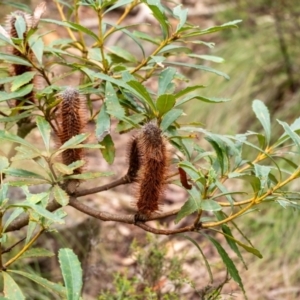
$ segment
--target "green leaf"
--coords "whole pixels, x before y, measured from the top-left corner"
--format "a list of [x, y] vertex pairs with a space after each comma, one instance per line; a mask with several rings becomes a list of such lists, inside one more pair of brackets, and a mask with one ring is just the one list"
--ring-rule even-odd
[[55, 255], [53, 252], [43, 248], [32, 248], [28, 250], [21, 255], [20, 258], [24, 258], [39, 257], [51, 257]]
[[1, 53], [0, 54], [0, 60], [2, 60], [6, 62], [7, 63], [11, 63], [19, 65], [23, 65], [31, 67], [32, 65], [26, 60], [17, 56]]
[[87, 133], [81, 133], [83, 134], [79, 134], [73, 137], [62, 145], [59, 149], [62, 150], [68, 149], [73, 147], [79, 144], [88, 138], [89, 134]]
[[176, 103], [175, 107], [176, 107], [185, 103], [189, 101], [194, 99], [199, 100], [205, 102], [214, 104], [215, 103], [221, 103], [230, 101], [230, 99], [226, 98], [207, 97], [197, 95], [189, 95], [187, 96]]
[[254, 168], [256, 177], [258, 177], [260, 181], [260, 184], [262, 189], [266, 186], [269, 176], [271, 169], [271, 167], [267, 166], [260, 165], [258, 164], [254, 164]]
[[105, 15], [108, 12], [116, 9], [122, 6], [132, 3], [132, 0], [120, 0], [118, 1], [113, 5], [106, 9], [103, 14]]
[[261, 183], [260, 179], [253, 175], [250, 175], [238, 173], [229, 173], [228, 176], [228, 178], [232, 178], [241, 179], [246, 181], [250, 183], [252, 187], [254, 192], [257, 193], [260, 191], [261, 187]]
[[106, 110], [106, 105], [102, 105], [100, 112], [97, 117], [96, 124], [96, 135], [98, 142], [102, 142], [106, 135], [110, 133], [110, 118]]
[[36, 228], [38, 224], [37, 223], [37, 222], [29, 220], [29, 222], [27, 228], [27, 233], [26, 237], [25, 244], [28, 244], [29, 243]]
[[174, 105], [176, 100], [175, 99], [174, 95], [168, 94], [163, 94], [159, 96], [156, 102], [156, 106], [160, 117], [167, 113], [168, 112], [172, 109]]
[[18, 209], [14, 209], [12, 213], [10, 214], [3, 227], [3, 232], [5, 232], [7, 227], [24, 211], [22, 208], [16, 208]]
[[18, 98], [23, 97], [30, 93], [33, 89], [33, 84], [29, 84], [25, 86], [20, 88], [18, 91], [12, 92], [5, 92], [1, 91], [0, 94], [0, 102]]
[[20, 203], [16, 203], [9, 206], [14, 207], [18, 207], [29, 208], [31, 209], [38, 214], [43, 217], [57, 223], [61, 224], [65, 223], [63, 222], [65, 221], [55, 215], [44, 208], [42, 206], [31, 203], [22, 202]]
[[33, 178], [38, 179], [42, 179], [46, 181], [47, 179], [42, 176], [43, 175], [37, 174], [37, 173], [22, 169], [18, 169], [10, 167], [11, 168], [6, 169], [4, 173], [11, 176], [16, 177]]
[[207, 66], [195, 64], [191, 64], [178, 62], [172, 61], [166, 61], [165, 64], [177, 65], [180, 66], [189, 68], [193, 68], [198, 70], [202, 70], [204, 71], [213, 73], [219, 76], [221, 76], [228, 80], [231, 78], [226, 74], [220, 71], [214, 69]]
[[102, 149], [101, 148], [101, 152], [103, 156], [103, 158], [108, 162], [106, 163], [112, 164], [114, 160], [115, 156], [115, 149], [113, 141], [110, 134], [108, 135], [106, 135], [102, 142], [100, 144], [106, 148]]
[[120, 120], [122, 120], [125, 116], [125, 112], [122, 106], [120, 105], [119, 100], [115, 91], [111, 83], [107, 81], [106, 83], [105, 96], [105, 101], [106, 111], [108, 114], [113, 116]]
[[201, 88], [205, 88], [205, 86], [203, 85], [192, 85], [194, 86], [189, 86], [179, 91], [179, 92], [175, 94], [175, 98], [177, 99], [191, 92]]
[[42, 65], [43, 63], [44, 45], [44, 43], [41, 37], [31, 36], [29, 40], [29, 44], [38, 62]]
[[210, 61], [218, 63], [220, 63], [224, 62], [224, 59], [221, 57], [210, 55], [201, 55], [193, 54], [189, 54], [188, 56], [193, 58], [197, 58]]
[[60, 249], [58, 256], [61, 270], [66, 288], [67, 298], [69, 300], [79, 300], [81, 292], [82, 286], [82, 271], [80, 263], [77, 257], [71, 249], [65, 249]]
[[69, 201], [69, 195], [57, 185], [53, 185], [55, 186], [52, 188], [53, 195], [55, 199], [61, 206], [65, 206], [68, 205]]
[[176, 216], [175, 223], [176, 224], [182, 219], [187, 216], [200, 209], [201, 209], [201, 203], [202, 203], [201, 199], [201, 195], [198, 190], [194, 187], [192, 187], [192, 189], [187, 191], [191, 197], [186, 201], [179, 211]]
[[23, 39], [24, 35], [24, 33], [25, 33], [27, 29], [27, 25], [25, 20], [23, 16], [21, 15], [15, 15], [16, 20], [14, 26], [17, 32], [18, 37], [19, 39]]
[[162, 29], [164, 39], [168, 37], [169, 31], [168, 20], [162, 11], [163, 10], [161, 5], [160, 4], [157, 0], [146, 0], [146, 1], [148, 4], [148, 6], [152, 12], [154, 17], [156, 18], [160, 25]]
[[[97, 34], [96, 34], [92, 31], [86, 27], [83, 26], [77, 23], [75, 23], [68, 21], [63, 22], [66, 23], [67, 23], [69, 27], [76, 30], [84, 33], [90, 36], [96, 40], [98, 41], [99, 39]], [[62, 25], [64, 26], [67, 24]]]
[[70, 168], [70, 167], [64, 164], [56, 162], [56, 163], [53, 164], [53, 167], [61, 173], [65, 175], [71, 175], [73, 172], [74, 168]]
[[9, 299], [12, 300], [25, 300], [25, 297], [22, 292], [19, 286], [14, 280], [8, 273], [3, 271], [2, 273], [4, 282], [3, 283], [4, 287], [3, 288], [4, 296]]
[[[32, 273], [29, 273], [17, 270], [8, 270], [8, 272], [17, 274], [25, 277], [35, 282], [40, 285], [48, 291], [58, 293], [61, 297], [61, 299], [65, 299], [66, 295], [66, 289], [62, 285], [55, 283], [51, 282], [48, 280]], [[18, 298], [12, 298], [15, 300], [20, 299]]]
[[108, 50], [110, 55], [114, 55], [122, 59], [123, 62], [129, 62], [136, 63], [136, 58], [131, 53], [127, 51], [123, 48], [116, 46], [110, 46]]
[[0, 173], [2, 173], [5, 169], [9, 167], [9, 162], [7, 158], [3, 156], [0, 156]]
[[179, 234], [179, 236], [181, 236], [189, 240], [190, 241], [196, 246], [204, 260], [206, 268], [208, 272], [210, 278], [210, 282], [212, 285], [213, 281], [213, 276], [210, 266], [204, 253], [201, 248], [195, 240], [188, 236], [184, 234]]
[[271, 128], [270, 115], [268, 109], [262, 101], [258, 100], [254, 100], [252, 106], [254, 112], [256, 116], [262, 125], [264, 129], [266, 136], [267, 145], [269, 145], [269, 144], [271, 137]]
[[153, 44], [159, 45], [159, 39], [149, 35], [143, 32], [138, 31], [134, 31], [133, 34], [136, 37], [142, 40], [144, 40]]
[[87, 173], [80, 174], [76, 174], [64, 177], [66, 179], [76, 179], [85, 180], [94, 179], [96, 178], [110, 176], [115, 174], [112, 172], [85, 172]]
[[132, 81], [127, 82], [128, 85], [136, 91], [136, 93], [146, 101], [146, 104], [147, 102], [154, 113], [155, 110], [155, 105], [148, 91], [147, 90], [140, 82], [131, 80]]
[[162, 95], [163, 94], [168, 94], [170, 89], [173, 89], [174, 84], [172, 82], [177, 71], [175, 68], [172, 68], [168, 67], [161, 72], [159, 76], [158, 89], [158, 96]]
[[233, 236], [230, 228], [225, 224], [222, 225], [222, 230], [224, 234], [226, 240], [231, 249], [233, 250], [240, 259], [244, 265], [245, 269], [247, 269], [247, 267], [243, 258], [235, 242], [235, 240]]
[[200, 175], [198, 171], [193, 165], [191, 162], [187, 161], [183, 161], [179, 163], [179, 167], [181, 167], [191, 178], [195, 183], [200, 177]]
[[49, 153], [50, 147], [50, 138], [51, 128], [48, 122], [43, 118], [39, 116], [36, 119], [36, 123], [42, 137], [45, 145], [46, 147], [46, 149]]
[[33, 77], [35, 76], [36, 72], [32, 71], [33, 72], [26, 72], [20, 75], [13, 77], [15, 78], [12, 83], [11, 88], [11, 92], [15, 92], [17, 90], [22, 86], [32, 81]]
[[298, 134], [294, 132], [290, 126], [285, 122], [284, 122], [277, 120], [277, 121], [284, 129], [286, 133], [291, 139], [295, 144], [297, 146], [299, 153], [300, 151], [300, 138]]
[[182, 9], [182, 7], [180, 4], [173, 9], [173, 14], [177, 17], [179, 18], [179, 24], [177, 25], [176, 32], [177, 32], [185, 25], [187, 18], [188, 13], [188, 9]]
[[215, 201], [210, 199], [203, 199], [201, 203], [201, 209], [205, 211], [218, 211], [222, 210], [222, 207], [218, 204], [219, 203]]
[[224, 249], [215, 239], [208, 235], [204, 234], [212, 243], [216, 248], [224, 263], [227, 269], [229, 274], [233, 279], [234, 281], [238, 283], [244, 294], [245, 294], [245, 292], [243, 284], [240, 276], [238, 270], [237, 270], [235, 265]]
[[184, 110], [178, 109], [173, 109], [171, 110], [163, 116], [162, 123], [161, 121], [160, 127], [163, 132], [167, 130], [169, 126], [173, 124], [174, 120], [175, 121], [182, 115], [183, 111]]
[[[32, 112], [28, 110], [22, 113], [20, 113], [16, 115], [11, 114], [11, 116], [9, 117], [4, 117], [0, 118], [0, 122], [6, 123], [11, 122], [16, 122], [20, 120], [28, 117], [32, 115]], [[29, 109], [33, 107], [28, 105], [23, 109]], [[21, 107], [18, 107], [18, 109], [21, 109]]]
[[0, 187], [0, 206], [1, 206], [8, 200], [7, 196], [8, 188], [8, 184], [6, 183], [2, 183]]

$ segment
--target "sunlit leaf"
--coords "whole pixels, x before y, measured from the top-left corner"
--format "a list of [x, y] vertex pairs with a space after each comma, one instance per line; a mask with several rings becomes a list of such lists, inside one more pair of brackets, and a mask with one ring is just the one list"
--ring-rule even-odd
[[82, 269], [79, 261], [77, 257], [71, 249], [65, 249], [60, 249], [58, 255], [61, 270], [64, 281], [66, 288], [67, 300], [79, 300], [81, 295], [82, 283]]
[[17, 300], [15, 299], [21, 300], [25, 300], [25, 297], [21, 290], [19, 286], [14, 280], [8, 273], [9, 272], [2, 272], [3, 278], [3, 286], [4, 284], [3, 290], [4, 296], [11, 300]]

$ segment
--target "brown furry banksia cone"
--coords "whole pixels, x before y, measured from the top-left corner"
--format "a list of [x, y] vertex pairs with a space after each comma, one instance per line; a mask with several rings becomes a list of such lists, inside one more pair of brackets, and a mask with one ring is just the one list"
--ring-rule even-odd
[[[16, 11], [7, 16], [6, 21], [6, 30], [8, 37], [13, 38], [23, 38], [24, 42], [28, 32], [31, 28], [32, 29], [36, 28], [39, 22], [40, 18], [45, 11], [46, 10], [46, 6], [45, 2], [41, 2], [36, 8], [32, 17], [30, 14], [20, 11]], [[25, 49], [24, 53], [20, 52], [17, 48], [10, 46], [8, 49], [9, 54], [10, 54], [23, 58], [31, 60], [33, 59], [33, 52], [29, 47], [28, 42], [25, 43]], [[25, 74], [23, 73], [31, 71], [34, 69], [30, 66], [16, 64], [12, 64], [10, 70], [11, 76], [15, 76]], [[22, 22], [25, 26], [25, 31], [22, 33], [22, 37], [19, 36], [17, 31], [18, 23], [21, 24]], [[26, 96], [27, 101], [34, 103], [34, 93], [33, 91]], [[18, 106], [22, 102], [16, 101], [15, 105]], [[36, 76], [35, 76], [32, 81], [33, 84], [35, 84]]]
[[133, 137], [129, 144], [129, 150], [128, 148], [129, 158], [129, 165], [127, 173], [127, 178], [128, 178], [130, 182], [136, 182], [138, 178], [138, 173], [140, 169], [141, 165], [141, 155], [138, 143], [138, 141], [137, 137]]
[[152, 123], [148, 123], [142, 127], [142, 131], [138, 138], [138, 148], [141, 154], [141, 165], [138, 176], [137, 183], [138, 181], [137, 202], [138, 215], [149, 216], [154, 212], [158, 211], [161, 203], [160, 199], [164, 190], [169, 162], [169, 157], [166, 146], [166, 141], [157, 125]]
[[[58, 123], [57, 134], [61, 145], [73, 137], [81, 133], [83, 133], [86, 125], [86, 110], [84, 100], [76, 89], [68, 87], [65, 91], [61, 92], [58, 96], [61, 101], [59, 105], [58, 112]], [[66, 149], [62, 154], [62, 160], [64, 164], [68, 165], [78, 160], [83, 160], [83, 149]], [[78, 168], [73, 172], [78, 174], [82, 172], [82, 168]]]
[[[23, 34], [23, 39], [25, 39], [28, 32], [32, 25], [32, 16], [22, 11], [16, 11], [7, 16], [6, 25], [6, 30], [11, 38], [18, 38], [18, 34], [17, 32], [16, 25], [17, 19], [23, 19], [26, 25], [26, 30]], [[10, 70], [10, 74], [13, 76], [21, 75], [26, 72], [32, 71], [32, 67], [23, 65], [16, 64], [12, 64]], [[32, 59], [33, 58], [33, 54], [28, 45], [26, 45], [26, 54], [21, 53], [17, 48], [11, 47], [8, 48], [8, 52], [13, 55], [23, 58], [27, 55], [27, 58]], [[26, 96], [27, 100], [34, 103], [34, 93], [32, 92]], [[22, 102], [16, 101], [15, 105], [18, 106]]]

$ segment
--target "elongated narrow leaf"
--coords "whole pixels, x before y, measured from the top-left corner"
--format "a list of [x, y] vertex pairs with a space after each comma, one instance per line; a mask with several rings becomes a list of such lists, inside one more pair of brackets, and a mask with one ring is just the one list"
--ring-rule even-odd
[[115, 156], [115, 149], [113, 141], [111, 137], [111, 135], [106, 135], [102, 142], [100, 144], [105, 147], [104, 148], [100, 150], [102, 154], [104, 159], [110, 164], [112, 164], [114, 160]]
[[10, 205], [13, 207], [20, 207], [29, 208], [31, 209], [38, 214], [45, 218], [57, 223], [62, 224], [64, 223], [64, 220], [63, 220], [55, 215], [55, 214], [50, 212], [44, 208], [42, 206], [26, 202], [20, 202], [22, 203], [17, 203]]
[[175, 106], [176, 107], [180, 105], [184, 104], [194, 99], [209, 103], [213, 104], [216, 103], [221, 103], [230, 101], [230, 99], [226, 98], [207, 97], [197, 95], [189, 95], [184, 98], [178, 101]]
[[177, 223], [183, 218], [188, 215], [189, 215], [198, 210], [201, 209], [201, 203], [202, 201], [200, 192], [194, 187], [191, 188], [193, 189], [188, 190], [188, 194], [189, 193], [191, 197], [187, 200], [181, 208], [176, 217], [175, 222], [176, 223]]
[[204, 60], [212, 61], [217, 63], [221, 63], [224, 62], [224, 59], [220, 57], [211, 55], [202, 55], [192, 54], [187, 55], [190, 57], [203, 59]]
[[183, 111], [184, 110], [178, 109], [173, 109], [171, 110], [163, 116], [163, 119], [160, 126], [162, 130], [162, 131], [166, 131], [170, 125], [171, 125], [182, 115]]
[[84, 134], [79, 134], [73, 137], [62, 145], [59, 149], [65, 149], [72, 148], [72, 147], [77, 145], [79, 144], [88, 138], [89, 134], [83, 133]]
[[0, 187], [0, 206], [2, 206], [8, 199], [8, 194], [7, 196], [8, 190], [8, 184], [6, 183], [2, 183]]
[[27, 233], [26, 237], [25, 244], [28, 244], [30, 241], [37, 226], [38, 225], [37, 222], [36, 222], [29, 220], [29, 223], [27, 227]]
[[62, 190], [60, 186], [56, 185], [52, 188], [53, 195], [56, 201], [62, 206], [66, 206], [69, 202], [69, 195], [63, 190]]
[[190, 241], [196, 246], [204, 260], [206, 268], [208, 272], [210, 278], [210, 282], [212, 285], [213, 281], [213, 276], [210, 266], [204, 253], [201, 248], [195, 240], [188, 236], [184, 234], [179, 234], [179, 236], [182, 236]]
[[93, 179], [101, 177], [111, 176], [115, 174], [112, 172], [85, 172], [87, 173], [77, 174], [76, 174], [64, 177], [66, 179], [77, 179], [86, 180]]
[[14, 209], [12, 213], [10, 214], [3, 227], [3, 232], [5, 232], [7, 227], [19, 216], [25, 211], [21, 208], [16, 208], [18, 209]]
[[42, 38], [41, 37], [35, 38], [37, 37], [33, 36], [29, 39], [29, 43], [32, 50], [38, 62], [42, 65], [43, 61], [44, 49], [44, 43]]
[[37, 173], [22, 169], [18, 169], [10, 167], [4, 171], [5, 174], [16, 177], [32, 178], [35, 179], [42, 179], [46, 181], [48, 180], [41, 175]]
[[[25, 277], [35, 282], [40, 285], [44, 288], [51, 292], [53, 292], [59, 294], [63, 300], [66, 296], [66, 289], [62, 285], [51, 282], [48, 280], [32, 273], [16, 270], [8, 270], [9, 273], [14, 273]], [[16, 300], [20, 298], [11, 298]]]
[[173, 9], [173, 14], [177, 17], [179, 18], [179, 24], [177, 25], [176, 32], [178, 32], [185, 24], [187, 19], [188, 9], [182, 9], [182, 7], [180, 4]]
[[25, 86], [14, 92], [5, 92], [1, 91], [0, 94], [0, 102], [2, 101], [6, 101], [12, 99], [14, 99], [26, 96], [28, 94], [32, 91], [33, 87], [33, 84], [29, 84]]
[[213, 73], [219, 76], [221, 76], [228, 80], [231, 78], [226, 74], [225, 73], [212, 68], [207, 66], [194, 64], [183, 63], [179, 62], [168, 61], [164, 63], [167, 64], [176, 65], [189, 68], [199, 69], [197, 70], [202, 70], [204, 71]]
[[204, 199], [201, 204], [201, 206], [202, 210], [207, 211], [218, 211], [222, 210], [222, 207], [218, 204], [219, 203], [215, 201], [210, 199]]
[[108, 12], [116, 9], [122, 6], [132, 3], [132, 0], [120, 0], [116, 2], [116, 3], [105, 10], [104, 14], [108, 13]]
[[161, 72], [159, 76], [159, 80], [158, 85], [159, 83], [158, 92], [158, 96], [163, 95], [161, 94], [166, 94], [170, 93], [169, 90], [173, 88], [174, 85], [173, 85], [172, 81], [177, 71], [175, 68], [172, 68], [168, 67]]
[[98, 142], [100, 142], [104, 139], [106, 135], [110, 134], [110, 118], [106, 110], [106, 105], [102, 105], [100, 112], [98, 115], [96, 122], [96, 135]]
[[205, 88], [205, 86], [203, 85], [193, 85], [195, 86], [190, 86], [185, 88], [181, 90], [175, 94], [175, 98], [177, 99], [185, 95], [190, 93], [191, 92], [201, 88]]
[[50, 147], [50, 138], [51, 128], [48, 122], [43, 118], [38, 116], [36, 119], [36, 122], [39, 130], [42, 137], [47, 150], [49, 153]]
[[1, 59], [6, 62], [8, 63], [19, 64], [19, 65], [23, 65], [31, 67], [32, 66], [28, 61], [17, 56], [1, 53], [0, 54], [0, 59]]
[[270, 115], [268, 109], [262, 101], [258, 100], [254, 100], [252, 106], [254, 112], [256, 116], [262, 125], [264, 129], [266, 136], [267, 145], [269, 145], [269, 144], [271, 137], [271, 128]]
[[8, 273], [9, 272], [2, 272], [3, 278], [3, 283], [4, 287], [3, 288], [4, 296], [9, 299], [12, 300], [17, 300], [15, 299], [21, 300], [25, 300], [25, 297], [21, 290], [19, 286], [14, 280]]
[[164, 39], [165, 38], [167, 38], [169, 33], [169, 26], [167, 17], [166, 17], [162, 11], [161, 6], [158, 1], [154, 0], [147, 0], [148, 6], [152, 12], [154, 17], [156, 18], [160, 25], [162, 29]]
[[[228, 244], [230, 247], [236, 254], [242, 262], [246, 270], [247, 268], [246, 264], [235, 242], [235, 240], [233, 236], [230, 228], [225, 224], [222, 225], [222, 230], [225, 235], [224, 235]], [[228, 236], [232, 237], [232, 239], [228, 237]]]
[[56, 162], [56, 163], [53, 164], [53, 167], [61, 173], [65, 175], [70, 175], [72, 174], [74, 169], [64, 164]]
[[115, 117], [120, 120], [121, 120], [124, 118], [125, 114], [125, 112], [122, 106], [120, 105], [119, 100], [115, 91], [111, 83], [107, 81], [106, 83], [105, 96], [105, 100], [106, 112], [111, 115]]
[[43, 248], [32, 248], [28, 250], [21, 255], [20, 258], [24, 258], [39, 257], [51, 257], [55, 255], [53, 252]]
[[98, 35], [96, 34], [91, 30], [86, 27], [81, 25], [77, 23], [69, 22], [71, 21], [66, 21], [66, 22], [71, 28], [76, 30], [80, 32], [82, 32], [90, 36], [96, 40], [98, 40]]
[[205, 235], [212, 243], [214, 245], [222, 259], [228, 271], [228, 272], [233, 279], [235, 281], [238, 283], [244, 294], [245, 294], [245, 292], [243, 284], [240, 276], [238, 270], [237, 270], [235, 265], [224, 249], [215, 239], [208, 235]]
[[8, 166], [9, 168], [9, 163], [8, 159], [4, 156], [0, 156], [0, 173], [2, 173]]
[[113, 61], [115, 61], [114, 57], [118, 58], [117, 59], [117, 61], [124, 62], [129, 62], [136, 63], [136, 59], [134, 55], [127, 51], [123, 48], [116, 46], [110, 46], [108, 50], [109, 51], [109, 55], [111, 56]]
[[131, 88], [135, 90], [138, 95], [143, 98], [146, 103], [148, 103], [148, 104], [152, 110], [153, 111], [155, 111], [155, 105], [148, 91], [147, 90], [140, 82], [136, 81], [130, 81], [126, 83], [131, 87]]
[[77, 257], [71, 249], [60, 249], [58, 256], [61, 270], [66, 288], [67, 300], [79, 300], [81, 294], [82, 284], [82, 271], [80, 263]]
[[300, 138], [298, 134], [293, 131], [289, 125], [285, 122], [284, 122], [277, 120], [279, 124], [283, 127], [286, 133], [291, 139], [295, 144], [297, 146], [299, 153], [300, 151]]
[[11, 92], [15, 92], [17, 90], [22, 86], [30, 82], [33, 78], [36, 73], [37, 72], [26, 72], [18, 76], [15, 76], [11, 86]]
[[174, 95], [168, 94], [163, 94], [159, 96], [156, 102], [156, 107], [159, 113], [159, 116], [162, 116], [172, 109], [174, 105], [176, 100], [175, 99]]

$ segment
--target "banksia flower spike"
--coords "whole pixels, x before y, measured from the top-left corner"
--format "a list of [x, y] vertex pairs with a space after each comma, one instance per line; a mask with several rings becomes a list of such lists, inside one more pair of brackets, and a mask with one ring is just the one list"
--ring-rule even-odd
[[[86, 109], [84, 101], [77, 90], [69, 86], [66, 90], [57, 95], [61, 101], [57, 112], [58, 122], [57, 134], [61, 145], [73, 137], [81, 133], [83, 133], [87, 122], [86, 117]], [[62, 154], [62, 160], [64, 164], [68, 165], [78, 160], [83, 160], [83, 149], [66, 149]], [[82, 172], [82, 168], [78, 168], [73, 172], [78, 174]]]
[[139, 215], [148, 217], [154, 212], [159, 210], [161, 203], [161, 197], [165, 189], [166, 179], [169, 163], [169, 157], [166, 145], [166, 141], [162, 134], [162, 133], [158, 126], [153, 123], [146, 123], [143, 127], [138, 139], [138, 148], [140, 152], [141, 162], [141, 167], [138, 175], [137, 208]]
[[[22, 18], [26, 27], [22, 37], [25, 40], [29, 30], [31, 29], [35, 29], [37, 26], [41, 16], [44, 12], [46, 10], [46, 6], [45, 2], [41, 2], [36, 8], [34, 12], [33, 16], [25, 12], [21, 11], [16, 11], [7, 16], [6, 21], [6, 30], [8, 38], [20, 38], [18, 34], [17, 28], [16, 24], [18, 19]], [[16, 48], [11, 46], [8, 48], [8, 52], [13, 55], [24, 58], [28, 58], [31, 62], [33, 58], [33, 53], [28, 44], [25, 44], [25, 53], [23, 53]], [[33, 70], [34, 69], [30, 66], [16, 64], [12, 64], [10, 70], [10, 74], [13, 76], [21, 75], [25, 73]], [[27, 100], [34, 103], [34, 91], [27, 95]], [[22, 102], [16, 101], [15, 105], [18, 106]], [[32, 81], [32, 83], [35, 84], [35, 76]]]
[[128, 154], [129, 158], [129, 165], [127, 173], [127, 177], [130, 183], [131, 182], [136, 182], [138, 178], [138, 174], [141, 166], [141, 155], [138, 143], [138, 141], [137, 137], [133, 137], [129, 144]]

